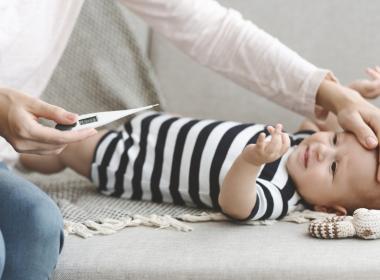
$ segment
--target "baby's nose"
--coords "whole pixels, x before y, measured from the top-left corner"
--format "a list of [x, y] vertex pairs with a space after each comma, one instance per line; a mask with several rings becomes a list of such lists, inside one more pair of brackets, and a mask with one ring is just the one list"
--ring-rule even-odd
[[333, 157], [334, 153], [334, 151], [330, 148], [325, 145], [318, 145], [317, 150], [317, 160], [319, 161], [323, 161], [328, 158]]

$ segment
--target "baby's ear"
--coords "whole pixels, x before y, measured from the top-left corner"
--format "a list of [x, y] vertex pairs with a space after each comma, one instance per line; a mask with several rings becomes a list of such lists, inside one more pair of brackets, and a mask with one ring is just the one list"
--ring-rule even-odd
[[330, 206], [320, 206], [316, 205], [312, 208], [314, 208], [314, 211], [316, 211], [330, 213], [334, 213], [339, 216], [343, 215], [347, 215], [347, 209], [342, 206], [338, 205]]
[[313, 207], [314, 212], [315, 211], [322, 212], [327, 212], [327, 207], [323, 206], [320, 206], [316, 205], [314, 206]]

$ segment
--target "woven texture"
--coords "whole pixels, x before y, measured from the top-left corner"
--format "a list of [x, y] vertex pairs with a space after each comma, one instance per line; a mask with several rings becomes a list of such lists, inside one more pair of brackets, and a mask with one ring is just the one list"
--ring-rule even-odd
[[36, 173], [24, 173], [23, 175], [36, 184], [53, 198], [57, 203], [65, 219], [70, 221], [82, 223], [88, 220], [98, 220], [107, 218], [116, 219], [120, 219], [129, 216], [133, 216], [137, 214], [147, 216], [152, 214], [163, 215], [169, 215], [177, 217], [183, 214], [201, 214], [203, 211], [195, 208], [176, 206], [165, 203], [160, 204], [147, 201], [138, 201], [114, 198], [102, 195], [98, 193], [95, 186], [90, 183], [87, 179], [80, 176], [67, 168], [65, 171], [58, 174], [48, 175], [43, 175]]

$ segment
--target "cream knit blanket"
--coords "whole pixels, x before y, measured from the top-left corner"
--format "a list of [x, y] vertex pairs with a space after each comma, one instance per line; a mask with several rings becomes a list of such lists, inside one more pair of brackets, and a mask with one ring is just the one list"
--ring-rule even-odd
[[[199, 222], [211, 222], [231, 221], [221, 213], [186, 207], [177, 206], [165, 203], [160, 204], [147, 201], [137, 201], [115, 198], [99, 194], [94, 186], [89, 181], [66, 168], [64, 172], [52, 175], [44, 175], [22, 171], [21, 175], [33, 182], [46, 192], [57, 204], [63, 215], [66, 235], [71, 234], [86, 238], [96, 235], [109, 235], [128, 227], [143, 226], [161, 228], [171, 228], [179, 231], [188, 232], [193, 230], [190, 223]], [[275, 220], [249, 221], [243, 223], [250, 225], [272, 225], [278, 222], [309, 223], [308, 230], [311, 236], [318, 238], [331, 239], [354, 237], [365, 239], [375, 239], [380, 238], [380, 211], [364, 209], [355, 210], [353, 216], [338, 216], [331, 214], [307, 210], [292, 212], [279, 221]]]
[[[162, 228], [171, 228], [180, 231], [188, 232], [192, 230], [190, 223], [198, 222], [217, 221], [226, 221], [230, 220], [221, 213], [213, 212], [204, 212], [204, 210], [194, 208], [177, 206], [165, 203], [160, 204], [146, 201], [136, 201], [105, 196], [98, 193], [96, 187], [89, 182], [86, 178], [80, 176], [67, 168], [65, 171], [57, 174], [49, 175], [44, 175], [33, 172], [29, 173], [24, 170], [20, 170], [22, 176], [33, 182], [48, 194], [57, 204], [61, 211], [64, 218], [65, 230], [65, 234], [74, 234], [84, 238], [90, 237], [94, 235], [107, 235], [112, 234], [126, 227], [143, 226]], [[327, 217], [327, 214], [306, 211], [302, 213], [298, 212], [286, 217], [285, 221], [304, 223], [317, 217]], [[252, 221], [246, 222], [246, 224], [257, 225], [271, 225], [277, 222], [273, 220], [268, 220], [264, 221]]]

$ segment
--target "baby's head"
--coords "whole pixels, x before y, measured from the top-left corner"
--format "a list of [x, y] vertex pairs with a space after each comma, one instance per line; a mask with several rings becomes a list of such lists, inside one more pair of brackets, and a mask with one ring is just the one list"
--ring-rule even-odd
[[297, 190], [302, 197], [308, 204], [313, 205], [315, 210], [333, 212], [344, 214], [350, 213], [356, 209], [361, 207], [365, 208], [376, 209], [380, 209], [380, 185], [376, 180], [378, 150], [367, 150], [363, 148], [354, 135], [346, 132], [335, 133], [333, 132], [317, 132], [309, 137], [305, 138], [290, 155], [287, 162], [287, 167], [289, 174], [295, 183]]

